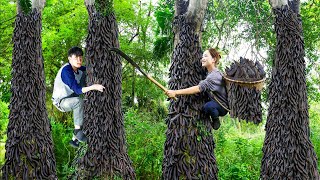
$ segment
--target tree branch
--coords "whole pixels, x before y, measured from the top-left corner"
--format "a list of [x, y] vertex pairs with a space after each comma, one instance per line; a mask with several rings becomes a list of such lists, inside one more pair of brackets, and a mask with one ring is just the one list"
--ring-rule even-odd
[[[200, 20], [201, 24], [205, 13], [208, 1], [209, 0], [190, 0], [189, 3], [188, 9], [186, 15], [187, 18], [194, 19], [194, 22], [199, 22]], [[199, 11], [200, 9], [200, 13]]]
[[34, 9], [34, 8], [38, 10], [38, 11], [42, 11], [44, 8], [44, 6], [46, 2], [46, 0], [32, 0], [32, 9]]
[[281, 8], [281, 6], [286, 5], [288, 5], [288, 0], [269, 0], [269, 2], [273, 9], [274, 8]]
[[128, 43], [130, 44], [133, 40], [133, 39], [139, 35], [139, 26], [138, 29], [136, 33], [132, 36]]
[[0, 26], [4, 23], [9, 21], [15, 18], [16, 16], [16, 15], [8, 19], [1, 22], [0, 21]]
[[87, 6], [94, 5], [95, 1], [96, 0], [85, 0], [85, 3]]

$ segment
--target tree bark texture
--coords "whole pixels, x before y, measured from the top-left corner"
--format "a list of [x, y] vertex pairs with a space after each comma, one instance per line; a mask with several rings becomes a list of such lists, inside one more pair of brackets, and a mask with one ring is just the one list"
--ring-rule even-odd
[[305, 179], [316, 180], [320, 179], [317, 167], [317, 158], [312, 144], [310, 140], [310, 135], [308, 111], [308, 105], [306, 87], [305, 66], [304, 55], [305, 57], [301, 18], [299, 14], [296, 6], [286, 5], [273, 7], [273, 11], [275, 16], [275, 30], [277, 38], [276, 54], [272, 71], [272, 78], [269, 87], [269, 99], [270, 105], [268, 111], [268, 116], [266, 126], [266, 135], [263, 148], [263, 157], [261, 167], [261, 179]]
[[[212, 134], [212, 128], [209, 117], [204, 116], [201, 111], [207, 97], [203, 94], [197, 94], [199, 95], [179, 96], [177, 101], [170, 101], [169, 114], [165, 124], [167, 124], [166, 139], [164, 147], [163, 174], [163, 179], [169, 180], [180, 179], [217, 179], [218, 171], [214, 154], [214, 148], [215, 146]], [[206, 74], [204, 70], [201, 66], [200, 60], [202, 55], [200, 40], [200, 27], [204, 16], [195, 19], [194, 15], [188, 16], [193, 18], [187, 18], [188, 11], [187, 11], [190, 1], [176, 1], [176, 13], [174, 21], [174, 32], [176, 37], [174, 51], [172, 57], [172, 64], [170, 68], [170, 72], [169, 89], [178, 89], [190, 87], [199, 84], [200, 80], [204, 79]], [[206, 2], [202, 1], [202, 6], [192, 7], [198, 9], [192, 12], [205, 15], [201, 12], [206, 10]]]
[[121, 106], [122, 89], [121, 84], [122, 63], [120, 58], [117, 54], [109, 52], [108, 49], [112, 47], [119, 47], [118, 36], [118, 29], [114, 13], [105, 16], [96, 10], [94, 5], [87, 5], [87, 9], [89, 14], [89, 32], [86, 41], [87, 80], [88, 86], [97, 83], [105, 86], [105, 92], [92, 91], [88, 92], [85, 97], [84, 110], [84, 131], [88, 138], [88, 150], [84, 156], [79, 162], [79, 178], [85, 177], [90, 179], [94, 177], [101, 177], [107, 179], [112, 179], [117, 176], [126, 179], [135, 179], [135, 175], [132, 163], [127, 153], [123, 117]]
[[15, 22], [15, 27], [13, 35], [13, 42], [14, 44], [12, 62], [12, 71], [11, 90], [12, 94], [9, 107], [10, 111], [6, 145], [5, 163], [2, 169], [2, 175], [3, 179], [56, 179], [56, 163], [54, 155], [54, 148], [51, 133], [51, 127], [47, 113], [45, 100], [46, 94], [45, 80], [41, 41], [42, 15], [40, 10], [35, 8], [28, 15], [18, 9], [18, 13]]

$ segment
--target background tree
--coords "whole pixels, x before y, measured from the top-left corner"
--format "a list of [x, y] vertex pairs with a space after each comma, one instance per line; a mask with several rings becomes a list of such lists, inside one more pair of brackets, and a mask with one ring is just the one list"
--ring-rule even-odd
[[10, 0], [7, 0], [3, 1], [0, 7], [0, 32], [1, 30], [0, 39], [0, 101], [7, 102], [9, 102], [11, 94], [10, 93], [10, 84], [11, 76], [10, 74], [11, 70], [12, 48], [13, 50], [12, 40], [12, 36], [14, 28], [14, 21], [17, 13], [16, 12], [16, 4], [10, 3]]
[[307, 93], [306, 89], [305, 62], [304, 58], [305, 54], [302, 30], [302, 24], [300, 14], [300, 0], [291, 1], [283, 0], [269, 0], [275, 16], [275, 23], [274, 25], [277, 38], [276, 54], [273, 63], [271, 82], [269, 86], [269, 106], [266, 127], [266, 135], [263, 148], [263, 157], [261, 167], [261, 179], [293, 179], [297, 178], [304, 179], [319, 179], [319, 173], [317, 169], [317, 158], [312, 144], [310, 140], [310, 136]]
[[17, 12], [13, 37], [14, 46], [12, 60], [12, 69], [11, 92], [9, 122], [7, 131], [6, 152], [6, 160], [2, 170], [4, 179], [8, 179], [12, 178], [17, 179], [56, 179], [55, 158], [54, 158], [50, 124], [47, 114], [45, 103], [45, 81], [41, 42], [41, 17], [45, 1], [38, 1], [20, 0], [17, 4]]
[[[176, 102], [171, 101], [169, 109], [169, 116], [166, 122], [167, 124], [166, 139], [164, 150], [163, 171], [163, 179], [217, 179], [218, 171], [214, 154], [214, 140], [211, 132], [212, 128], [209, 117], [204, 117], [200, 112], [205, 100], [205, 96], [199, 95], [193, 95], [191, 96], [180, 96]], [[191, 0], [187, 1], [181, 0], [175, 0], [175, 15], [173, 23], [174, 37], [174, 49], [172, 57], [172, 64], [170, 68], [170, 72], [169, 89], [178, 89], [190, 87], [198, 84], [204, 77], [204, 71], [201, 66], [200, 60], [202, 56], [201, 45], [201, 34], [202, 24], [207, 4], [207, 0]]]
[[85, 95], [84, 114], [84, 131], [88, 138], [88, 149], [84, 156], [79, 162], [78, 177], [85, 178], [101, 177], [107, 179], [112, 179], [117, 176], [127, 179], [134, 179], [135, 175], [131, 161], [127, 153], [124, 128], [123, 117], [121, 106], [121, 97], [122, 93], [121, 84], [121, 68], [122, 64], [119, 56], [107, 50], [112, 47], [119, 47], [118, 34], [118, 28], [114, 12], [112, 0], [107, 1], [101, 0], [93, 1], [85, 0], [89, 16], [89, 30], [86, 42], [87, 78], [88, 85], [98, 83], [106, 87], [104, 93], [98, 92], [90, 92]]

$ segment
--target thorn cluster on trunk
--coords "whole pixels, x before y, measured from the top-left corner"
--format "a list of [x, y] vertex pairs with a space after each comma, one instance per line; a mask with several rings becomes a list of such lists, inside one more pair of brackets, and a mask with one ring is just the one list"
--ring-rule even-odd
[[282, 7], [273, 9], [275, 16], [275, 30], [277, 37], [276, 54], [273, 67], [271, 81], [269, 87], [269, 103], [268, 116], [266, 124], [266, 134], [263, 149], [263, 156], [261, 166], [261, 180], [278, 179], [299, 179], [320, 180], [317, 164], [317, 157], [310, 139], [310, 135], [308, 111], [308, 104], [306, 84], [304, 52], [304, 43], [303, 39], [301, 17], [293, 11], [287, 5]]
[[45, 95], [46, 90], [45, 85], [44, 65], [43, 64], [41, 41], [41, 35], [42, 21], [40, 12], [33, 10], [30, 14], [20, 13], [16, 15], [15, 26], [13, 37], [14, 49], [13, 47], [12, 70], [11, 90], [12, 94], [9, 107], [10, 111], [9, 118], [9, 123], [7, 128], [6, 155], [6, 161], [2, 169], [3, 175], [3, 179], [56, 179], [56, 163], [53, 150], [54, 150], [53, 142], [51, 134], [51, 127], [46, 108]]
[[[209, 118], [200, 113], [206, 99], [203, 94], [198, 95], [180, 96], [176, 102], [171, 101], [169, 109], [169, 116], [166, 122], [167, 124], [166, 139], [164, 147], [163, 174], [163, 179], [167, 180], [190, 179], [217, 179], [218, 171], [216, 161], [214, 154], [215, 143], [211, 132], [212, 128]], [[196, 85], [205, 78], [205, 72], [201, 65], [200, 61], [202, 54], [199, 36], [195, 30], [194, 22], [190, 22], [182, 15], [175, 17], [174, 23], [176, 32], [179, 32], [179, 40], [174, 50], [172, 57], [172, 64], [170, 68], [170, 72], [169, 89], [178, 89], [190, 87]]]
[[112, 13], [106, 16], [95, 10], [93, 5], [87, 5], [89, 16], [89, 30], [86, 42], [87, 78], [88, 85], [97, 84], [102, 84], [105, 88], [104, 92], [92, 91], [86, 93], [84, 107], [84, 131], [88, 138], [88, 149], [84, 156], [79, 159], [78, 173], [77, 174], [78, 178], [87, 178], [91, 179], [95, 177], [102, 177], [106, 179], [113, 179], [116, 177], [122, 177], [122, 179], [135, 179], [135, 175], [132, 163], [127, 153], [125, 138], [125, 134], [122, 109], [121, 104], [122, 89], [121, 85], [122, 65], [120, 56], [115, 53], [110, 52], [108, 49], [112, 47], [119, 47], [118, 34], [118, 29], [115, 15]]

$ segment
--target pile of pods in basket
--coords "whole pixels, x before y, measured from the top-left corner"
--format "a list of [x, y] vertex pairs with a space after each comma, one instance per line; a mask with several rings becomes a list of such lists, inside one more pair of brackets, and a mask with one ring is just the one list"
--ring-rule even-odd
[[262, 120], [261, 94], [261, 92], [265, 79], [266, 74], [260, 62], [254, 62], [248, 59], [240, 57], [240, 61], [238, 62], [236, 61], [231, 64], [231, 66], [225, 69], [224, 80], [225, 78], [227, 88], [230, 113], [231, 118], [237, 118], [240, 120], [244, 120], [252, 122], [256, 124], [260, 123]]

